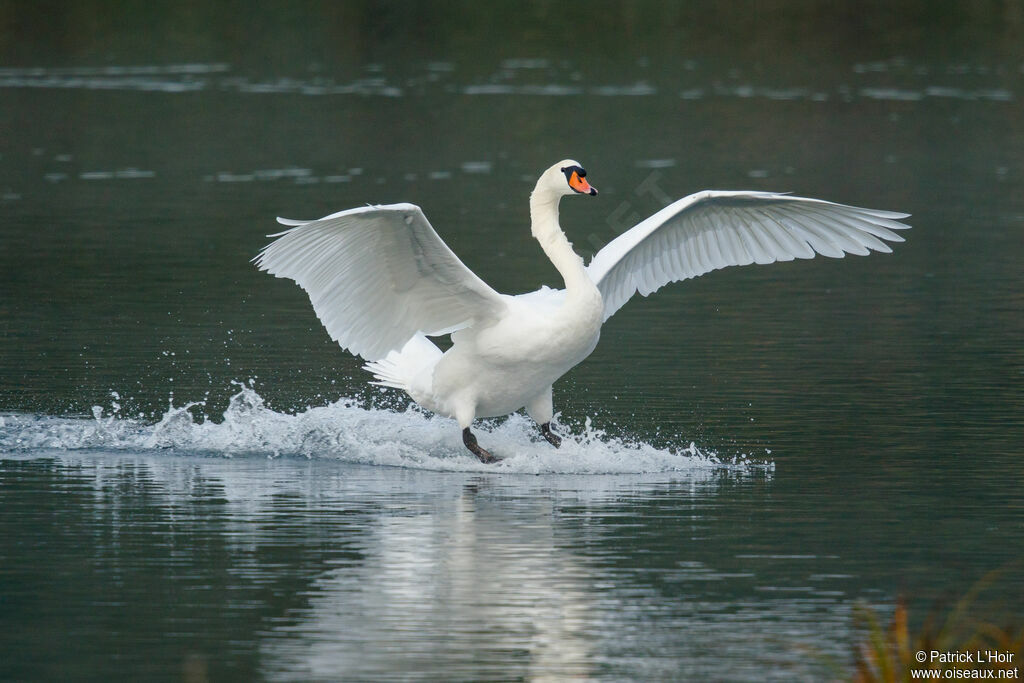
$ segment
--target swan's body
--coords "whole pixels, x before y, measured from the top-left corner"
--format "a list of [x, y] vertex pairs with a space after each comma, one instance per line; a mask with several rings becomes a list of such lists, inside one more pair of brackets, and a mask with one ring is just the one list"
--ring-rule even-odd
[[[882, 240], [903, 241], [893, 230], [909, 227], [896, 221], [907, 215], [852, 207], [823, 201], [763, 192], [700, 192], [675, 202], [608, 243], [586, 267], [558, 224], [558, 204], [562, 196], [573, 194], [595, 195], [578, 163], [568, 159], [546, 170], [530, 197], [532, 233], [565, 282], [565, 290], [543, 289], [517, 296], [498, 294], [470, 271], [442, 242], [417, 205], [400, 204], [352, 209], [309, 222], [278, 220], [291, 227], [254, 259], [261, 270], [293, 279], [309, 293], [316, 313], [336, 342], [366, 359], [379, 384], [402, 389], [423, 408], [458, 420], [468, 448], [486, 462], [494, 458], [478, 445], [469, 428], [474, 418], [501, 416], [523, 408], [541, 425], [543, 435], [557, 447], [559, 440], [550, 430], [552, 383], [588, 356], [598, 343], [601, 325], [636, 292], [646, 296], [669, 282], [691, 278], [721, 267], [813, 257], [815, 253], [836, 257], [890, 250]], [[453, 344], [444, 354], [428, 337], [451, 333]]]

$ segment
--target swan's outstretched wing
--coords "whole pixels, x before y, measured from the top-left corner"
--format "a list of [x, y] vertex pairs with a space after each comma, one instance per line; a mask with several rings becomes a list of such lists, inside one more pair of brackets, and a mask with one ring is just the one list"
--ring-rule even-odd
[[259, 268], [277, 276], [293, 279], [308, 293], [316, 313], [330, 335], [339, 345], [371, 361], [385, 357], [389, 351], [401, 348], [418, 331], [432, 336], [497, 318], [506, 306], [500, 295], [469, 270], [436, 234], [419, 207], [408, 203], [351, 209], [309, 223], [277, 219], [292, 228], [282, 233], [253, 260]]
[[866, 255], [871, 250], [890, 252], [890, 247], [880, 240], [902, 242], [903, 238], [891, 231], [910, 227], [897, 221], [907, 214], [861, 208], [783, 194], [747, 191], [703, 191], [677, 201], [628, 230], [599, 251], [588, 266], [588, 272], [604, 297], [604, 320], [608, 319], [636, 292], [646, 296], [671, 282], [692, 278], [717, 269], [733, 265], [762, 264], [812, 257], [817, 253], [831, 257], [842, 257], [847, 253]]

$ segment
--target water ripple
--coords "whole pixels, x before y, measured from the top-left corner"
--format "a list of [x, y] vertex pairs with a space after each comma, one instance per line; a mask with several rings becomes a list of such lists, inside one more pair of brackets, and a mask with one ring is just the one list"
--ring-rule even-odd
[[[585, 86], [578, 83], [582, 75], [566, 66], [555, 70], [546, 59], [516, 58], [503, 60], [498, 71], [482, 82], [457, 83], [457, 66], [449, 62], [428, 62], [417, 68], [421, 73], [401, 79], [386, 75], [388, 69], [382, 64], [367, 65], [364, 77], [344, 81], [322, 75], [265, 79], [234, 73], [231, 65], [225, 63], [51, 68], [46, 67], [0, 68], [0, 89], [71, 89], [182, 93], [213, 90], [259, 95], [398, 97], [453, 92], [468, 96], [641, 97], [672, 94], [686, 100], [700, 100], [708, 97], [823, 102], [836, 98], [842, 101], [860, 99], [914, 102], [929, 98], [998, 102], [1014, 101], [1015, 93], [1004, 86], [967, 88], [942, 83], [909, 87], [887, 83], [863, 84], [856, 88], [841, 84], [830, 89], [799, 84], [725, 83], [709, 78], [709, 83], [691, 82], [680, 90], [678, 84], [658, 83], [643, 79], [622, 83], [595, 83]], [[946, 78], [977, 77], [1008, 74], [1008, 67], [958, 64], [935, 70], [909, 66], [902, 59], [853, 64], [852, 71], [860, 77], [871, 80], [927, 76], [935, 72]], [[730, 71], [729, 79], [741, 78], [739, 69]]]

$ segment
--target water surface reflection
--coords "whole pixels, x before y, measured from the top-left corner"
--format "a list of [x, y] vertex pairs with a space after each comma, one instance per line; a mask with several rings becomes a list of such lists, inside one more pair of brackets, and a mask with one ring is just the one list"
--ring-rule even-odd
[[[873, 592], [856, 577], [861, 556], [829, 554], [752, 516], [776, 488], [771, 472], [704, 469], [655, 475], [489, 475], [421, 471], [304, 459], [206, 458], [98, 452], [63, 454], [4, 461], [0, 480], [8, 542], [2, 547], [5, 584], [20, 613], [34, 613], [34, 637], [15, 637], [28, 654], [22, 671], [57, 671], [83, 656], [77, 647], [55, 657], [39, 648], [64, 631], [66, 614], [86, 614], [72, 630], [81, 648], [115, 637], [132, 671], [164, 671], [196, 666], [212, 675], [249, 672], [275, 679], [408, 677], [547, 678], [609, 676], [639, 679], [720, 675], [725, 665], [733, 678], [814, 676], [830, 657], [843, 659], [851, 601]], [[97, 658], [85, 667], [95, 675], [110, 673], [111, 662]], [[165, 644], [159, 655], [146, 648], [154, 637]]]

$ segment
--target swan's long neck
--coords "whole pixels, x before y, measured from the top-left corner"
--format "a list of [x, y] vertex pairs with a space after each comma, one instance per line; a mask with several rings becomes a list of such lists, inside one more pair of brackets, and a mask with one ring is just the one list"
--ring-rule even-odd
[[535, 189], [530, 198], [531, 231], [552, 263], [563, 278], [569, 298], [592, 292], [595, 287], [585, 269], [582, 258], [574, 252], [571, 244], [560, 227], [558, 210], [559, 196]]

